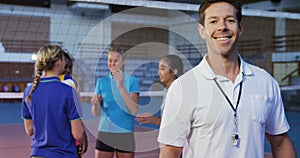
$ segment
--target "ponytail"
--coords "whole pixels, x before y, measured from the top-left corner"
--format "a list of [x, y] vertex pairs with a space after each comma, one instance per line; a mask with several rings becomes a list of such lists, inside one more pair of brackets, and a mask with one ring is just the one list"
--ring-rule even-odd
[[40, 78], [42, 74], [42, 69], [38, 69], [37, 67], [36, 71], [36, 75], [35, 75], [33, 83], [29, 93], [27, 96], [25, 101], [27, 101], [25, 102], [31, 101], [31, 96], [33, 92], [36, 88], [39, 82]]
[[40, 48], [37, 54], [37, 58], [35, 66], [36, 70], [36, 73], [33, 82], [32, 86], [28, 95], [27, 95], [25, 100], [26, 102], [31, 101], [32, 95], [36, 88], [39, 83], [39, 81], [41, 77], [43, 71], [51, 70], [54, 68], [55, 64], [59, 59], [63, 59], [64, 55], [64, 53], [60, 46], [54, 45], [47, 45]]

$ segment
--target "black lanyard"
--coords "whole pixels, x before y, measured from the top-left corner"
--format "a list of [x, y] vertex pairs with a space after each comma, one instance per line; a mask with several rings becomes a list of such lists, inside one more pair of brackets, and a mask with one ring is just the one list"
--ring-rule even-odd
[[239, 90], [238, 97], [236, 107], [235, 109], [233, 105], [231, 102], [228, 97], [223, 90], [216, 80], [215, 78], [214, 80], [219, 89], [225, 97], [227, 101], [230, 105], [232, 109], [234, 112], [234, 117], [236, 117], [236, 114], [237, 110], [240, 100], [242, 88], [242, 82], [241, 80]]

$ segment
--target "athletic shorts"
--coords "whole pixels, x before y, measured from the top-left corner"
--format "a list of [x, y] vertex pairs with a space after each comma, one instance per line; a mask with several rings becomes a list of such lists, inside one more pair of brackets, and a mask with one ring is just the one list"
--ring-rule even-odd
[[101, 151], [112, 152], [116, 151], [121, 152], [130, 153], [135, 151], [135, 146], [134, 133], [114, 133], [102, 132], [98, 132], [98, 134], [96, 144], [96, 149]]

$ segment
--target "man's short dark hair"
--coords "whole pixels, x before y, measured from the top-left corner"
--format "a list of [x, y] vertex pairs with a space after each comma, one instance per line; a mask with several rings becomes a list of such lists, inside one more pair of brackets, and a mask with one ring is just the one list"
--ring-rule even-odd
[[242, 20], [242, 10], [241, 6], [242, 6], [240, 2], [235, 0], [204, 0], [204, 1], [199, 8], [199, 13], [198, 11], [199, 19], [199, 23], [203, 25], [204, 26], [205, 17], [205, 13], [204, 13], [207, 8], [211, 5], [215, 3], [221, 2], [225, 2], [230, 4], [235, 7], [236, 11], [236, 15], [238, 20], [239, 25], [240, 24]]

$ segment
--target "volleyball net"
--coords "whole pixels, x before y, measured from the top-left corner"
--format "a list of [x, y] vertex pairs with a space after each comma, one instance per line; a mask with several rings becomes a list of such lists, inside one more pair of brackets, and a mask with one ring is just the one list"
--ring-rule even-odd
[[[169, 54], [176, 54], [183, 59], [185, 72], [199, 63], [207, 51], [205, 41], [198, 35], [198, 17], [195, 5], [188, 10], [176, 10], [146, 7], [121, 6], [113, 4], [103, 5], [104, 4], [72, 3], [68, 4], [53, 2], [49, 8], [0, 4], [0, 20], [1, 24], [0, 31], [0, 68], [1, 72], [0, 85], [6, 84], [10, 87], [17, 85], [22, 91], [31, 80], [34, 73], [34, 56], [39, 48], [46, 44], [57, 44], [68, 50], [75, 60], [74, 75], [79, 81], [83, 91], [92, 92], [95, 86], [96, 79], [108, 74], [107, 61], [107, 51], [111, 46], [121, 48], [126, 51], [126, 72], [135, 76], [139, 79], [141, 91], [148, 91], [154, 83], [159, 81], [157, 73], [159, 57]], [[299, 69], [300, 31], [297, 27], [300, 23], [298, 13], [259, 11], [244, 9], [243, 23], [244, 27], [244, 32], [240, 39], [239, 52], [245, 60], [265, 69], [273, 75], [282, 87], [298, 84]]]

